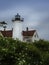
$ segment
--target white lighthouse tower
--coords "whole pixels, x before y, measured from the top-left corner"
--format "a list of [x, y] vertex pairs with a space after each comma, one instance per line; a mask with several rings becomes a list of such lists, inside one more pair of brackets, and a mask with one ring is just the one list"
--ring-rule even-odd
[[21, 17], [17, 12], [17, 14], [14, 19], [13, 21], [12, 19], [13, 23], [13, 38], [16, 39], [16, 38], [22, 41], [22, 26], [23, 18], [21, 18]]

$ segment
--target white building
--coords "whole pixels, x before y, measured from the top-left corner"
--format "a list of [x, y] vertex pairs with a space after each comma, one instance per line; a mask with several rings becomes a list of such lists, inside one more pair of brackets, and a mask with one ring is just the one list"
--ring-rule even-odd
[[17, 12], [17, 14], [14, 19], [13, 21], [12, 19], [13, 25], [13, 29], [11, 30], [5, 30], [4, 28], [4, 31], [0, 31], [0, 34], [1, 32], [3, 36], [6, 37], [11, 37], [15, 39], [17, 38], [22, 41], [24, 41], [27, 42], [25, 41], [29, 42], [33, 42], [35, 40], [39, 40], [39, 38], [36, 30], [28, 30], [28, 28], [27, 26], [26, 31], [23, 31], [22, 28], [22, 24], [24, 20], [23, 21], [23, 17], [22, 19], [21, 17]]
[[39, 40], [39, 38], [36, 30], [28, 30], [28, 27], [27, 27], [25, 32], [24, 30], [22, 36], [23, 34], [23, 39], [26, 43], [26, 41], [29, 42], [34, 42], [35, 40]]

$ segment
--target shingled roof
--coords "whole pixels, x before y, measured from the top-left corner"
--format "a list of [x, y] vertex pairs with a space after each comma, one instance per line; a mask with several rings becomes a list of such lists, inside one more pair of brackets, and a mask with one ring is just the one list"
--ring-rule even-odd
[[30, 31], [22, 31], [22, 35], [25, 36], [33, 36], [36, 31], [37, 30], [32, 30]]
[[0, 31], [4, 37], [12, 37], [12, 32], [14, 31], [10, 30], [6, 30], [8, 31]]
[[[13, 31], [11, 30], [7, 30], [5, 31], [0, 31], [4, 37], [12, 37], [12, 35]], [[32, 30], [30, 31], [22, 31], [22, 35], [25, 36], [33, 36], [36, 31], [37, 30]]]

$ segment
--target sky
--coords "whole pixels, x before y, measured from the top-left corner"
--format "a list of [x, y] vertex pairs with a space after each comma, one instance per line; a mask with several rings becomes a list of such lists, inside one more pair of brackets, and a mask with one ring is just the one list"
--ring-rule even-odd
[[[12, 27], [12, 20], [17, 13], [19, 13], [21, 16], [22, 17], [24, 18], [23, 27], [24, 31], [26, 28], [27, 27], [30, 29], [28, 30], [33, 29], [37, 30], [37, 32], [40, 38], [42, 39], [49, 40], [49, 0], [0, 0], [0, 22], [4, 21], [7, 22], [8, 26], [7, 24], [7, 29], [11, 29]], [[1, 30], [1, 26], [0, 28]]]

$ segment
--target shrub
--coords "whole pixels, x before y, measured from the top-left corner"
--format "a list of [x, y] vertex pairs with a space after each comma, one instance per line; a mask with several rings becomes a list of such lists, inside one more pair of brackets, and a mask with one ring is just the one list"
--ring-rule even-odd
[[[0, 65], [11, 65], [9, 64], [14, 65], [45, 65], [49, 64], [49, 42], [47, 41], [41, 40], [30, 43], [24, 42], [18, 41], [20, 40], [15, 40], [11, 38], [8, 38], [0, 37]], [[47, 62], [47, 60], [48, 60], [48, 61]]]

